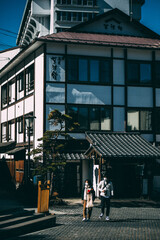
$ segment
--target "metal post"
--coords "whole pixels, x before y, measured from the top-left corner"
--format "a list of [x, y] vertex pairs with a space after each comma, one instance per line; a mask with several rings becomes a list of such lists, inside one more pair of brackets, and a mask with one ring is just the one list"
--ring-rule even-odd
[[30, 118], [28, 118], [29, 122], [28, 131], [28, 182], [30, 179]]

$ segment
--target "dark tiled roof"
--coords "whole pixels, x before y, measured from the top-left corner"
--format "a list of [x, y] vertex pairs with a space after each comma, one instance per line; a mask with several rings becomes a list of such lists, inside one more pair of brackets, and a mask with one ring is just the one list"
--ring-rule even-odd
[[145, 158], [153, 158], [160, 157], [160, 150], [147, 141], [142, 137], [138, 134], [120, 133], [86, 133], [86, 137], [88, 141], [92, 144], [93, 148], [103, 157], [129, 157], [134, 158], [132, 157]]
[[39, 38], [39, 40], [44, 40], [56, 42], [67, 43], [73, 43], [83, 44], [111, 46], [126, 47], [145, 48], [160, 48], [160, 39], [145, 38], [128, 36], [112, 35], [103, 34], [89, 33], [64, 32], [60, 32], [60, 33], [53, 34], [44, 36]]
[[12, 155], [21, 151], [24, 151], [25, 149], [25, 147], [18, 147], [16, 148], [15, 148], [7, 152], [6, 153], [6, 154], [11, 155]]
[[60, 159], [62, 160], [66, 160], [67, 162], [67, 160], [71, 161], [72, 160], [82, 160], [86, 159], [86, 157], [84, 153], [61, 153], [63, 154], [59, 154]]

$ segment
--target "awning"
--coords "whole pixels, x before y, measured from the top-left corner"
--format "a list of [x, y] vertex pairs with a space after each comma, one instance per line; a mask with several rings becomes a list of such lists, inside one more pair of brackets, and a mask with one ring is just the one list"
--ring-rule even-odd
[[24, 151], [26, 149], [23, 147], [18, 147], [16, 148], [15, 148], [7, 152], [6, 153], [6, 154], [11, 155], [13, 155], [21, 151]]
[[106, 158], [155, 158], [159, 158], [160, 156], [160, 150], [156, 147], [155, 147], [141, 136], [140, 134], [134, 133], [98, 133], [100, 132], [95, 133], [87, 132], [86, 135], [86, 139], [90, 142], [91, 146], [87, 151], [86, 154], [88, 155], [90, 151], [94, 149], [101, 157]]
[[6, 153], [6, 151], [10, 151], [8, 150], [15, 148], [16, 142], [14, 141], [10, 142], [8, 142], [0, 143], [0, 153]]

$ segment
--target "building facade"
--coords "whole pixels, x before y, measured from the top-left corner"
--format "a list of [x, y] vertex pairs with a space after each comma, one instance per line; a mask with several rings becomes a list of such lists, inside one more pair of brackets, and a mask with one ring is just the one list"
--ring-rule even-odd
[[[116, 133], [140, 133], [146, 142], [156, 145], [160, 145], [160, 126], [159, 122], [160, 106], [160, 37], [155, 33], [136, 21], [129, 22], [131, 17], [119, 10], [115, 9], [98, 16], [92, 20], [74, 27], [68, 31], [49, 35], [38, 38], [31, 43], [28, 47], [23, 50], [4, 67], [1, 71], [1, 141], [3, 144], [7, 142], [16, 142], [16, 150], [19, 154], [18, 159], [22, 160], [21, 150], [28, 149], [28, 140], [27, 129], [30, 120], [30, 125], [33, 130], [31, 133], [31, 148], [35, 148], [38, 144], [37, 139], [41, 138], [46, 130], [56, 130], [49, 123], [47, 119], [48, 115], [52, 110], [57, 109], [61, 112], [69, 114], [76, 121], [80, 122], [80, 128], [74, 132], [69, 134], [79, 140], [85, 140], [87, 131], [93, 133], [99, 132], [107, 134]], [[69, 155], [71, 165], [67, 165], [70, 177], [74, 172], [74, 177], [80, 193], [80, 188], [85, 178], [90, 177], [95, 183], [95, 175], [96, 171], [102, 170], [102, 164], [95, 159], [100, 153], [96, 148], [92, 155], [88, 150], [89, 154], [83, 152], [83, 156]], [[136, 176], [137, 166], [145, 167], [145, 161], [139, 161], [139, 156], [148, 157], [148, 166], [153, 160], [157, 170], [152, 173], [152, 184], [154, 181], [154, 187], [159, 189], [159, 179], [160, 177], [158, 159], [160, 155], [158, 151], [153, 155], [147, 153], [148, 145], [146, 145], [146, 154], [138, 153], [134, 147], [135, 153], [130, 155], [132, 159], [127, 165], [134, 166], [133, 171], [132, 185]], [[6, 160], [13, 159], [13, 152], [3, 152], [0, 157], [4, 156]], [[114, 157], [121, 158], [120, 163], [123, 163], [123, 156], [114, 154]], [[29, 120], [28, 115], [34, 116], [37, 118]], [[105, 159], [104, 164], [111, 162]], [[125, 183], [131, 175], [129, 173]], [[139, 179], [143, 176], [142, 170]], [[130, 156], [126, 154], [125, 159]], [[137, 139], [137, 144], [140, 144]]]
[[133, 19], [140, 20], [141, 18], [141, 7], [145, 1], [143, 0], [132, 0], [134, 1], [126, 0], [73, 0], [27, 0], [26, 5], [20, 27], [17, 40], [17, 45], [23, 46], [27, 45], [37, 37], [40, 37], [45, 35], [59, 32], [65, 30], [78, 24], [89, 20], [93, 18], [97, 15], [113, 9], [117, 8], [125, 13], [130, 16], [131, 20]]

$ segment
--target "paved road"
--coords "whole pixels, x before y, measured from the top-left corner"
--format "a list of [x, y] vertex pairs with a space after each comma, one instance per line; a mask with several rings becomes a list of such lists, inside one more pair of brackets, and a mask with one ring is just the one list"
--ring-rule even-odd
[[105, 218], [101, 220], [98, 218], [100, 211], [99, 202], [97, 201], [93, 210], [92, 218], [90, 222], [82, 222], [82, 206], [79, 201], [70, 204], [66, 206], [57, 206], [50, 209], [56, 213], [57, 219], [57, 223], [56, 227], [50, 228], [37, 232], [23, 236], [18, 237], [13, 240], [67, 240], [71, 239], [88, 240], [92, 239], [93, 240], [154, 240], [160, 240], [160, 206], [152, 202], [137, 202], [133, 201], [126, 201], [120, 202], [112, 201], [112, 207], [110, 217], [111, 218], [109, 222], [105, 222]]

